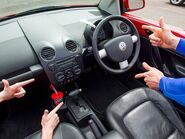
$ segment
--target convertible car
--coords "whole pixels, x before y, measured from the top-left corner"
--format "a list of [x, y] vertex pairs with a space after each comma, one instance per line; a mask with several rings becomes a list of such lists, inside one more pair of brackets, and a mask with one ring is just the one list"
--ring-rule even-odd
[[[9, 7], [4, 8], [4, 14], [2, 11], [0, 22], [0, 79], [7, 79], [11, 84], [33, 78], [35, 78], [35, 82], [25, 88], [27, 92], [25, 97], [0, 103], [0, 139], [7, 139], [40, 138], [41, 118], [45, 109], [51, 110], [54, 106], [53, 100], [50, 98], [53, 91], [50, 86], [55, 87], [57, 91], [63, 92], [64, 96], [63, 100], [64, 104], [58, 112], [60, 119], [60, 123], [56, 129], [53, 138], [64, 139], [161, 139], [185, 139], [185, 110], [182, 106], [167, 98], [160, 92], [147, 88], [142, 79], [138, 80], [134, 78], [134, 75], [144, 71], [141, 62], [146, 62], [162, 71], [166, 76], [175, 77], [185, 77], [185, 58], [181, 55], [171, 50], [164, 49], [151, 46], [148, 36], [153, 32], [141, 28], [142, 25], [148, 25], [159, 26], [158, 25], [130, 14], [131, 11], [138, 10], [145, 6], [145, 0], [98, 0], [94, 1], [86, 0], [45, 1], [40, 2], [38, 1], [23, 1], [13, 8], [14, 2], [9, 1]], [[179, 37], [185, 37], [183, 31], [172, 29], [172, 32]], [[3, 89], [3, 85], [0, 81], [0, 88]]]

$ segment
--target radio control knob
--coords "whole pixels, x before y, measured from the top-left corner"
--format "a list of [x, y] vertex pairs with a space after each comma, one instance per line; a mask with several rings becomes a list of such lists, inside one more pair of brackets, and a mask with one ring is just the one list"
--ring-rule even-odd
[[78, 66], [74, 66], [73, 69], [73, 71], [75, 75], [80, 75], [81, 74], [81, 70], [80, 66], [76, 65]]
[[53, 63], [49, 63], [48, 66], [48, 70], [53, 72], [54, 71], [56, 70], [55, 64]]
[[65, 76], [63, 72], [59, 72], [55, 75], [58, 82], [63, 82], [65, 80]]

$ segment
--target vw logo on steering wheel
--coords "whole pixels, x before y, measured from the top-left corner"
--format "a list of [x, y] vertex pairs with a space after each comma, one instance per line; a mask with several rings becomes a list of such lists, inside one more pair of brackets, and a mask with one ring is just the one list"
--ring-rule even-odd
[[126, 43], [124, 42], [120, 42], [119, 45], [119, 47], [121, 51], [125, 51], [127, 46], [126, 47]]

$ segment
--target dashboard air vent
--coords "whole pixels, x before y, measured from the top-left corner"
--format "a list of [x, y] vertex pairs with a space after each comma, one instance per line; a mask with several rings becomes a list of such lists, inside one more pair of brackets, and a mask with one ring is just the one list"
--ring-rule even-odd
[[49, 47], [46, 47], [42, 49], [41, 52], [41, 57], [45, 60], [52, 60], [55, 56], [55, 50], [53, 48]]
[[122, 22], [120, 25], [120, 28], [122, 32], [127, 33], [128, 32], [128, 28], [126, 24]]
[[70, 51], [75, 52], [77, 49], [77, 45], [74, 41], [70, 40], [69, 39], [66, 43], [66, 48]]

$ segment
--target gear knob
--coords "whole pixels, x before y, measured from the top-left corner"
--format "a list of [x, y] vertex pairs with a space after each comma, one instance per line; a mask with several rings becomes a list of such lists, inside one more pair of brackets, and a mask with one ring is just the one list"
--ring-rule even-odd
[[68, 96], [73, 97], [78, 95], [82, 90], [80, 89], [76, 89], [72, 91], [68, 94], [70, 95]]

